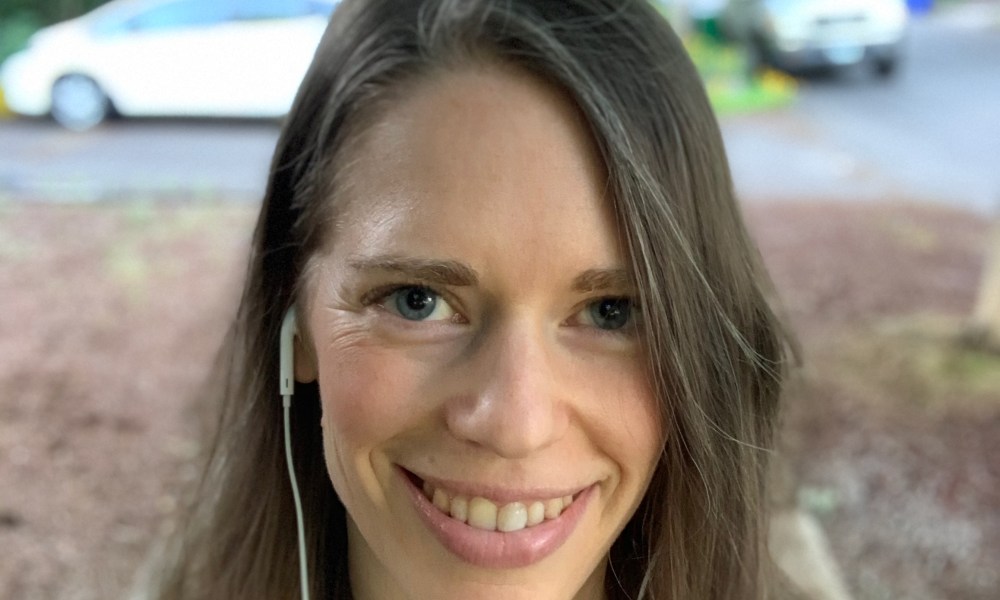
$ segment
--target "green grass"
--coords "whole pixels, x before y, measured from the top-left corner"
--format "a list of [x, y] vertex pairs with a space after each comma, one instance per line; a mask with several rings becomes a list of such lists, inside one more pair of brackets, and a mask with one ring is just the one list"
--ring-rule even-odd
[[887, 320], [867, 331], [857, 331], [829, 341], [823, 358], [829, 371], [836, 374], [838, 382], [854, 389], [856, 397], [882, 402], [889, 398], [909, 409], [942, 410], [959, 398], [971, 406], [996, 404], [1000, 398], [1000, 355], [968, 347], [961, 343], [962, 322], [953, 318], [927, 314]]

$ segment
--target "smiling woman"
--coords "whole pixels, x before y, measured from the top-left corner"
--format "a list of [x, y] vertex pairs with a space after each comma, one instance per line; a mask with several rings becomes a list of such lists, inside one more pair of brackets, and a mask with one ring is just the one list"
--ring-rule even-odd
[[[672, 31], [645, 0], [424, 0], [346, 0], [335, 14], [284, 128], [258, 223], [243, 298], [219, 367], [221, 416], [190, 518], [173, 545], [158, 588], [158, 598], [292, 598], [307, 590], [313, 598], [617, 598], [760, 599], [771, 596], [764, 539], [766, 470], [785, 359], [785, 339], [764, 298], [761, 267], [735, 204], [719, 132], [697, 75]], [[285, 314], [297, 314], [290, 430], [282, 429], [278, 347]], [[301, 488], [304, 540], [296, 552], [296, 508], [283, 443]]]
[[639, 339], [628, 309], [633, 297], [610, 205], [604, 197], [605, 175], [597, 150], [573, 103], [556, 87], [520, 68], [483, 60], [419, 78], [345, 153], [337, 222], [307, 263], [298, 299], [308, 340], [299, 347], [298, 380], [318, 382], [327, 466], [333, 486], [348, 512], [348, 553], [353, 590], [358, 598], [406, 597], [406, 590], [422, 590], [413, 597], [455, 598], [476, 595], [534, 598], [600, 597], [605, 554], [640, 502], [657, 460], [663, 431], [639, 355]]

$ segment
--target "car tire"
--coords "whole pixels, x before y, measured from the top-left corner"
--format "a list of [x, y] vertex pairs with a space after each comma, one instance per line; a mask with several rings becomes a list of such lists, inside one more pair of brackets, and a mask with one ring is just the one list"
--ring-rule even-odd
[[80, 74], [70, 74], [61, 77], [54, 83], [51, 92], [51, 116], [58, 124], [75, 131], [82, 131], [93, 128], [108, 118], [111, 113], [111, 103], [106, 94], [97, 82], [88, 76]]
[[887, 79], [892, 77], [897, 72], [898, 62], [896, 58], [892, 57], [885, 57], [875, 59], [872, 65], [873, 72], [879, 79]]

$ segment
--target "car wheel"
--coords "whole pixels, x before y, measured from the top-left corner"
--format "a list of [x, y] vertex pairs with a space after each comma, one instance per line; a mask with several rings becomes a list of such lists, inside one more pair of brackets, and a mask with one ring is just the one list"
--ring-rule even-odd
[[111, 104], [107, 96], [97, 82], [88, 76], [77, 74], [71, 74], [59, 78], [52, 87], [51, 98], [51, 115], [55, 121], [69, 129], [77, 131], [83, 131], [94, 127], [106, 119], [111, 111]]
[[885, 79], [892, 77], [897, 71], [898, 62], [895, 58], [887, 57], [875, 59], [873, 63], [873, 72], [877, 77]]

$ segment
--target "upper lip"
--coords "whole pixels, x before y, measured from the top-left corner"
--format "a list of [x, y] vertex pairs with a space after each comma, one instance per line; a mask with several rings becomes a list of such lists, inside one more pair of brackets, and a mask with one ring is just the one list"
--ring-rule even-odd
[[455, 480], [418, 473], [404, 467], [400, 467], [404, 474], [428, 483], [437, 488], [442, 488], [450, 493], [463, 495], [469, 497], [481, 497], [497, 503], [505, 503], [529, 500], [541, 500], [571, 496], [575, 496], [592, 484], [561, 486], [513, 486], [499, 485], [495, 483], [483, 483]]

